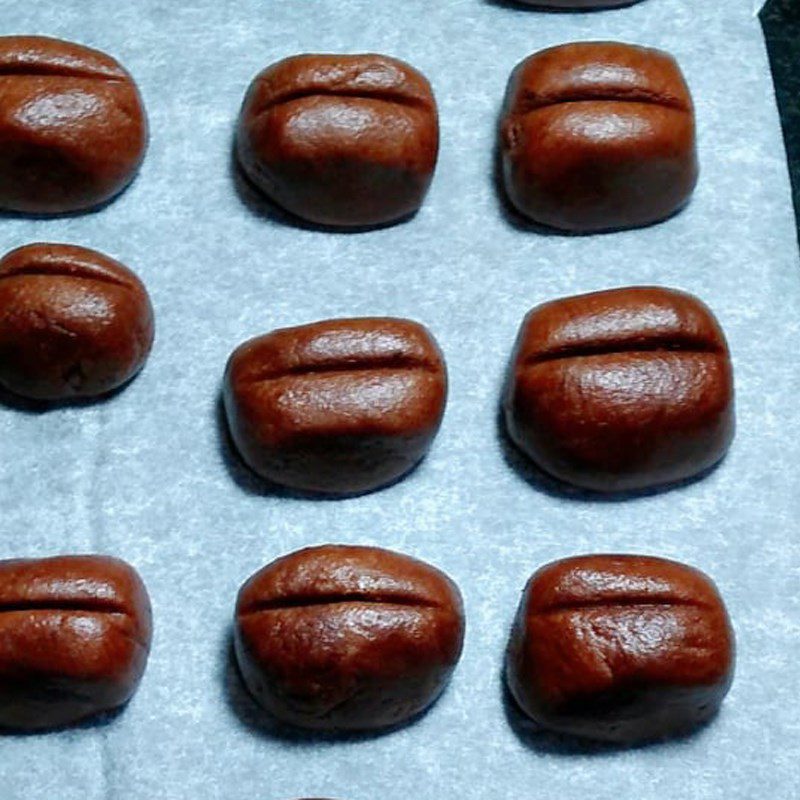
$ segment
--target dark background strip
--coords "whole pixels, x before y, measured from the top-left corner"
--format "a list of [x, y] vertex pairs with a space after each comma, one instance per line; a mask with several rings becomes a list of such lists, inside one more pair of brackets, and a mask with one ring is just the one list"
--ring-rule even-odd
[[[796, 220], [800, 220], [800, 0], [770, 0], [760, 15], [767, 42], [789, 162], [789, 168], [792, 184]], [[798, 238], [800, 241], [800, 222], [798, 222]]]

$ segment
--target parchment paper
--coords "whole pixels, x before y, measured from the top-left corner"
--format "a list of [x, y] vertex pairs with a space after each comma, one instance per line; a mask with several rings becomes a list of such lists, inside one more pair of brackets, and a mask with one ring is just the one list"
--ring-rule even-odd
[[[1, 32], [50, 34], [92, 45], [117, 56], [138, 80], [149, 112], [152, 138], [144, 167], [130, 190], [99, 213], [52, 220], [0, 218], [2, 251], [36, 240], [73, 242], [106, 251], [139, 272], [151, 291], [157, 314], [156, 346], [141, 377], [107, 401], [40, 412], [14, 403], [0, 409], [0, 558], [94, 551], [119, 555], [138, 567], [152, 593], [156, 630], [149, 667], [134, 701], [112, 718], [61, 733], [0, 737], [0, 799], [116, 800], [333, 797], [343, 800], [571, 798], [796, 798], [800, 747], [797, 705], [800, 683], [799, 413], [800, 276], [785, 159], [764, 45], [751, 0], [647, 0], [625, 9], [596, 13], [543, 13], [487, 0], [167, 0], [2, 1]], [[617, 502], [564, 494], [535, 476], [505, 442], [497, 421], [499, 388], [518, 325], [526, 310], [545, 299], [625, 284], [661, 284], [695, 292], [713, 308], [727, 332], [735, 363], [739, 431], [730, 454], [712, 475], [678, 489]], [[727, 602], [738, 636], [738, 673], [722, 713], [710, 726], [683, 740], [627, 750], [580, 743], [531, 730], [504, 697], [500, 673], [507, 634], [524, 581], [544, 561], [573, 554], [606, 551], [653, 553], [693, 563], [714, 577]], [[422, 720], [386, 735], [333, 740], [278, 730], [263, 720], [244, 693], [230, 659], [230, 622], [236, 589], [247, 576], [281, 553], [322, 542], [373, 543], [433, 561], [457, 580], [465, 596], [469, 628], [463, 658], [448, 691]], [[407, 480], [381, 492], [342, 501], [301, 500], [265, 490], [228, 449], [217, 396], [225, 359], [238, 342], [274, 328], [338, 315], [408, 315], [434, 331], [448, 359], [451, 390], [445, 421], [429, 457]], [[682, 214], [649, 229], [589, 237], [546, 235], [526, 230], [504, 212], [494, 180], [495, 123], [509, 72], [524, 56], [554, 43], [610, 38], [658, 46], [677, 55], [697, 103], [702, 174], [693, 202]], [[244, 90], [256, 72], [276, 59], [302, 51], [385, 52], [408, 60], [431, 78], [440, 106], [443, 146], [433, 187], [421, 212], [407, 224], [361, 234], [328, 234], [286, 222], [235, 180], [230, 154], [233, 127]]]

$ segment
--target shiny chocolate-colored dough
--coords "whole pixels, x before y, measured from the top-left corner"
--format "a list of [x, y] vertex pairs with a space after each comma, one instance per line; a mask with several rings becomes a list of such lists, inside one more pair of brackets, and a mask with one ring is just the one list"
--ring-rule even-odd
[[572, 735], [621, 743], [631, 743], [685, 733], [713, 717], [732, 683], [734, 664], [734, 634], [724, 605], [712, 581], [697, 569], [672, 561], [653, 557], [622, 555], [588, 555], [552, 562], [535, 573], [525, 589], [510, 639], [506, 668], [508, 687], [522, 710], [542, 727]]
[[666, 218], [686, 204], [697, 181], [698, 169], [696, 154], [694, 112], [690, 94], [679, 67], [671, 56], [658, 50], [612, 42], [583, 42], [554, 47], [532, 55], [517, 66], [510, 79], [501, 124], [501, 145], [505, 191], [518, 212], [538, 223], [565, 231], [588, 232], [643, 226]]
[[513, 353], [504, 402], [505, 419], [510, 437], [541, 469], [569, 484], [597, 491], [610, 492], [643, 489], [686, 479], [714, 465], [726, 453], [734, 433], [733, 374], [724, 334], [710, 310], [693, 295], [658, 287], [628, 287], [561, 299], [535, 307], [525, 318]]
[[443, 690], [459, 658], [463, 642], [464, 624], [461, 596], [454, 582], [434, 567], [401, 554], [372, 547], [326, 545], [304, 549], [274, 561], [251, 577], [239, 591], [235, 620], [235, 651], [245, 684], [261, 706], [278, 719], [299, 727], [326, 730], [366, 730], [383, 728], [405, 722], [431, 705]]
[[304, 491], [343, 494], [361, 493], [384, 485], [404, 475], [425, 455], [439, 427], [446, 399], [446, 374], [443, 358], [435, 341], [423, 326], [408, 320], [385, 318], [336, 319], [272, 332], [244, 343], [229, 358], [224, 381], [224, 402], [232, 438], [244, 461], [258, 474], [275, 483]]
[[534, 6], [540, 8], [565, 9], [577, 10], [604, 9], [615, 8], [632, 5], [640, 0], [516, 0], [521, 4]]
[[153, 311], [145, 287], [135, 274], [118, 262], [96, 251], [68, 244], [37, 243], [15, 249], [0, 260], [0, 385], [18, 395], [41, 400], [64, 400], [101, 395], [121, 386], [141, 369], [150, 351], [154, 333]]
[[432, 178], [438, 154], [438, 112], [430, 85], [420, 73], [402, 61], [382, 55], [307, 55], [292, 56], [268, 67], [255, 78], [246, 95], [239, 119], [237, 147], [240, 164], [251, 181], [276, 203], [301, 219], [322, 225], [348, 227], [372, 226], [395, 222], [415, 212], [422, 203]]
[[121, 191], [133, 178], [143, 158], [147, 140], [147, 123], [141, 99], [132, 77], [116, 60], [101, 52], [70, 42], [39, 36], [0, 36], [0, 210], [37, 214], [54, 214], [87, 210], [108, 200]]
[[137, 573], [127, 563], [110, 557], [85, 555], [22, 560], [0, 561], [0, 729], [33, 730], [65, 726], [124, 704], [134, 694], [144, 671], [151, 642], [151, 611], [147, 592]]

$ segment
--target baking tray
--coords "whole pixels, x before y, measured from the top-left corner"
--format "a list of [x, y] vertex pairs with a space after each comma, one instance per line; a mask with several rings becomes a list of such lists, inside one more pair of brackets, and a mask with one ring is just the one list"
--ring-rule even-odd
[[[4, 3], [1, 32], [48, 34], [87, 43], [117, 56], [137, 78], [148, 109], [152, 138], [142, 171], [127, 193], [98, 213], [47, 220], [8, 216], [0, 219], [2, 250], [36, 240], [73, 242], [106, 251], [138, 271], [150, 289], [157, 314], [156, 344], [146, 368], [129, 387], [102, 402], [44, 410], [8, 401], [0, 409], [0, 558], [94, 551], [122, 556], [137, 567], [150, 589], [155, 615], [153, 651], [139, 692], [123, 712], [70, 731], [0, 738], [0, 798], [91, 800], [336, 797], [342, 800], [511, 797], [608, 798], [796, 798], [800, 737], [796, 708], [800, 654], [798, 510], [800, 445], [798, 351], [800, 278], [787, 171], [763, 38], [750, 0], [699, 4], [693, 0], [648, 0], [624, 9], [594, 13], [543, 13], [487, 0], [236, 0], [142, 0], [116, 5], [103, 0]], [[507, 443], [498, 420], [499, 392], [520, 318], [535, 304], [555, 297], [626, 284], [660, 284], [695, 292], [711, 306], [727, 332], [735, 364], [738, 433], [728, 457], [709, 476], [670, 491], [612, 500], [566, 492], [536, 475]], [[738, 637], [738, 674], [720, 715], [710, 726], [678, 741], [626, 749], [578, 742], [533, 730], [507, 700], [501, 678], [504, 647], [521, 589], [532, 570], [555, 557], [602, 551], [649, 553], [686, 561], [712, 574], [727, 602]], [[462, 661], [441, 701], [415, 723], [387, 734], [344, 738], [310, 736], [278, 728], [262, 717], [244, 692], [230, 657], [230, 626], [236, 589], [247, 576], [279, 554], [322, 541], [368, 543], [401, 550], [440, 566], [457, 580], [465, 596], [468, 629]], [[301, 499], [266, 489], [230, 451], [220, 410], [219, 388], [226, 357], [240, 341], [270, 329], [335, 316], [385, 314], [418, 318], [435, 333], [449, 362], [450, 396], [443, 427], [427, 460], [405, 480], [383, 491], [341, 501]], [[614, 39], [657, 46], [676, 54], [693, 92], [698, 114], [701, 179], [689, 208], [662, 224], [636, 231], [581, 237], [532, 232], [506, 211], [497, 191], [494, 148], [497, 117], [510, 70], [525, 56], [552, 44], [588, 39]], [[430, 77], [440, 105], [442, 144], [434, 185], [421, 212], [405, 224], [362, 234], [325, 233], [292, 223], [264, 204], [237, 176], [230, 149], [239, 104], [250, 79], [270, 61], [303, 52], [382, 52], [406, 59]]]

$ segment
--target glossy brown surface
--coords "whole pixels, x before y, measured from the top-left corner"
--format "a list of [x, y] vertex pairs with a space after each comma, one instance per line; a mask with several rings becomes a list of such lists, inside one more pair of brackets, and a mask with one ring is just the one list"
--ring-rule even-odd
[[111, 391], [126, 382], [141, 369], [151, 348], [154, 332], [153, 312], [145, 287], [133, 272], [118, 262], [98, 252], [74, 245], [36, 243], [16, 249], [0, 260], [0, 385], [19, 395], [35, 399], [56, 400], [95, 396]]
[[364, 730], [381, 728], [402, 723], [427, 708], [443, 690], [460, 656], [464, 631], [462, 601], [456, 585], [436, 568], [401, 554], [377, 548], [329, 545], [301, 550], [276, 560], [252, 576], [241, 588], [236, 605], [235, 650], [245, 684], [261, 706], [278, 719], [300, 727], [330, 730]]
[[356, 55], [298, 55], [273, 64], [258, 75], [249, 87], [240, 115], [237, 142], [238, 157], [247, 176], [273, 201], [300, 218], [322, 225], [352, 227], [379, 225], [403, 219], [418, 209], [428, 189], [436, 163], [438, 148], [438, 113], [430, 85], [422, 75], [406, 63], [380, 54]]
[[134, 81], [118, 62], [104, 53], [73, 43], [40, 36], [0, 36], [0, 210], [39, 214], [48, 214], [81, 211], [98, 205], [116, 195], [131, 181], [143, 158], [147, 136], [147, 124], [141, 99]]
[[123, 561], [103, 556], [62, 556], [42, 559], [0, 561], [0, 728], [31, 730], [69, 725], [91, 715], [118, 707], [133, 695], [144, 672], [151, 641], [151, 611], [146, 589], [136, 572]]
[[576, 233], [643, 226], [666, 218], [687, 202], [698, 178], [692, 99], [678, 65], [670, 55], [653, 49], [612, 42], [586, 42], [559, 46], [536, 53], [519, 64], [512, 74], [507, 91], [501, 126], [501, 145], [505, 188], [508, 198], [520, 213], [540, 224]]
[[445, 405], [447, 384], [443, 358], [435, 341], [423, 326], [407, 320], [387, 318], [334, 319], [275, 331], [242, 344], [229, 358], [224, 381], [224, 400], [231, 436], [245, 462], [258, 474], [277, 484], [305, 491], [348, 494], [371, 490], [391, 482], [409, 471], [426, 453], [439, 428]]
[[593, 490], [609, 492], [647, 488], [688, 478], [712, 466], [726, 453], [734, 433], [734, 417], [732, 369], [724, 335], [710, 310], [690, 294], [657, 287], [630, 287], [560, 299], [534, 308], [524, 319], [513, 354], [504, 403], [506, 426], [513, 441], [543, 470], [568, 483]]
[[543, 727], [572, 735], [628, 743], [683, 733], [710, 719], [716, 713], [731, 684], [734, 666], [734, 636], [725, 607], [712, 581], [702, 572], [677, 562], [644, 556], [590, 555], [553, 562], [535, 573], [526, 587], [513, 629], [507, 657], [507, 684], [522, 710]]
[[516, 0], [522, 5], [528, 5], [540, 8], [565, 9], [585, 10], [592, 9], [603, 9], [620, 7], [632, 5], [640, 0]]

